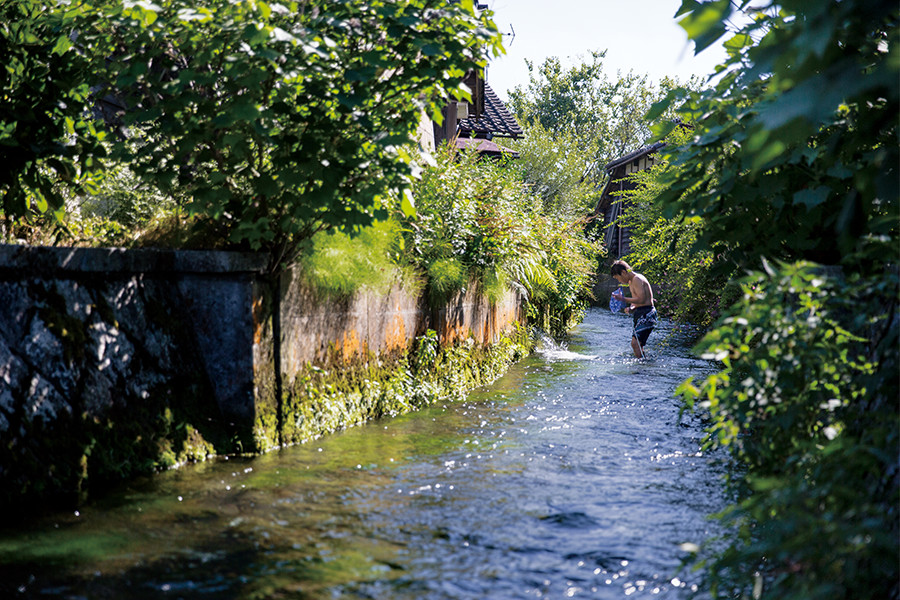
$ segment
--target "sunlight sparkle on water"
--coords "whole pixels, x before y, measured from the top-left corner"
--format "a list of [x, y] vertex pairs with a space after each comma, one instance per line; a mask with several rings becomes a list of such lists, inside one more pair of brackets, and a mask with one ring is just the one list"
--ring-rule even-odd
[[[705, 516], [722, 508], [713, 482], [720, 478], [723, 463], [697, 451], [703, 424], [680, 416], [672, 392], [679, 376], [695, 375], [706, 364], [681, 355], [676, 347], [655, 346], [656, 362], [631, 363], [622, 355], [621, 340], [630, 335], [630, 320], [589, 313], [585, 326], [554, 354], [538, 353], [526, 358], [495, 383], [475, 391], [464, 403], [443, 402], [404, 417], [362, 426], [251, 460], [236, 458], [158, 476], [154, 490], [134, 492], [117, 507], [64, 514], [65, 527], [8, 541], [0, 563], [22, 555], [40, 583], [14, 582], [34, 589], [58, 590], [56, 597], [127, 596], [128, 589], [160, 590], [165, 584], [170, 593], [218, 590], [226, 597], [237, 597], [252, 587], [263, 595], [291, 595], [302, 588], [309, 598], [380, 597], [407, 600], [444, 596], [463, 579], [470, 589], [459, 598], [588, 597], [598, 600], [662, 597], [680, 600], [696, 588], [694, 572], [674, 571], [681, 559], [715, 531]], [[182, 556], [203, 558], [172, 561], [171, 547], [183, 548]], [[39, 564], [42, 554], [50, 557], [45, 570]], [[59, 564], [70, 565], [60, 576]]]

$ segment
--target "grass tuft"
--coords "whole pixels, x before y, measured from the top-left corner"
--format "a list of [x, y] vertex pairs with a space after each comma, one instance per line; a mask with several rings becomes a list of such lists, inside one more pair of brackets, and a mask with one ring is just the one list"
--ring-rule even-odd
[[464, 289], [468, 281], [468, 273], [461, 261], [455, 258], [440, 258], [428, 265], [427, 269], [431, 301], [436, 304], [442, 304], [449, 300], [454, 294]]
[[385, 293], [392, 284], [403, 278], [405, 274], [403, 269], [394, 264], [391, 258], [399, 234], [397, 224], [392, 221], [382, 221], [353, 235], [338, 231], [320, 232], [314, 236], [308, 252], [302, 255], [299, 260], [304, 278], [316, 293], [325, 298], [348, 298], [364, 288]]

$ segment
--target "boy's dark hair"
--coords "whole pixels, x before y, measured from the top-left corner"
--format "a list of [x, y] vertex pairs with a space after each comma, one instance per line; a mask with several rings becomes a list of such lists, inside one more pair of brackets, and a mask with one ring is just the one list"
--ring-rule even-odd
[[614, 276], [621, 275], [627, 272], [632, 270], [630, 266], [626, 262], [622, 260], [617, 260], [612, 264], [611, 269], [611, 275]]

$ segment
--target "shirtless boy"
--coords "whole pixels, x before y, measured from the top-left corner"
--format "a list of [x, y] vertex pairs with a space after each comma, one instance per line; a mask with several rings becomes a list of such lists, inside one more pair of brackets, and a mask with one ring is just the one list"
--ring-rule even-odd
[[634, 324], [631, 346], [635, 356], [640, 358], [644, 357], [643, 348], [657, 321], [657, 312], [655, 308], [652, 289], [646, 277], [633, 271], [625, 261], [618, 260], [611, 266], [611, 274], [620, 284], [629, 286], [631, 297], [625, 298], [621, 290], [616, 290], [612, 295], [622, 301], [629, 302]]

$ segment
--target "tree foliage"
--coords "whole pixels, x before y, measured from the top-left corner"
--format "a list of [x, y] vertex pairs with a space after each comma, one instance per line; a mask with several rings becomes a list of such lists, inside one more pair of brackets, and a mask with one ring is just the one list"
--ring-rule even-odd
[[676, 86], [677, 81], [666, 79], [656, 86], [645, 75], [617, 73], [614, 79], [604, 72], [603, 60], [605, 52], [591, 51], [589, 59], [566, 69], [558, 57], [549, 57], [538, 67], [529, 61], [529, 81], [526, 86], [520, 85], [509, 92], [509, 104], [517, 119], [527, 129], [526, 141], [533, 125], [539, 131], [547, 131], [553, 139], [560, 140], [558, 152], [577, 153], [587, 161], [586, 169], [579, 176], [597, 185], [606, 177], [602, 167], [609, 162], [641, 146], [652, 135], [644, 116], [651, 105]]
[[[760, 257], [809, 260], [830, 264], [865, 265], [866, 270], [879, 270], [895, 259], [898, 217], [897, 128], [900, 45], [897, 30], [897, 7], [885, 2], [806, 3], [798, 0], [778, 3], [779, 10], [755, 11], [755, 19], [724, 43], [731, 55], [716, 85], [701, 93], [675, 89], [648, 114], [653, 119], [676, 104], [683, 118], [703, 125], [694, 141], [671, 155], [674, 175], [662, 182], [666, 189], [659, 199], [671, 207], [669, 217], [677, 213], [705, 217], [707, 224], [702, 241], [706, 246], [724, 251], [741, 264], [758, 266]], [[690, 11], [682, 22], [690, 35], [702, 42], [720, 30], [733, 9], [731, 2], [686, 2], [681, 11]], [[657, 129], [663, 133], [674, 126], [666, 121]]]
[[[649, 113], [654, 118], [673, 108], [696, 126], [694, 138], [663, 150], [669, 166], [655, 183], [663, 216], [680, 223], [699, 223], [694, 247], [749, 273], [741, 282], [743, 296], [700, 344], [701, 350], [722, 363], [722, 371], [700, 383], [690, 381], [680, 388], [689, 406], [709, 412], [709, 444], [730, 447], [748, 468], [737, 481], [741, 500], [725, 514], [740, 533], [708, 565], [714, 592], [730, 597], [827, 598], [898, 598], [897, 578], [900, 492], [897, 343], [900, 326], [896, 311], [900, 295], [898, 225], [898, 109], [900, 105], [900, 12], [895, 3], [855, 0], [815, 3], [789, 0], [776, 3], [753, 2], [752, 18], [724, 42], [730, 54], [710, 89], [698, 92], [674, 90]], [[747, 2], [683, 0], [680, 21], [700, 50], [719, 38]], [[663, 135], [673, 127], [664, 121], [656, 129]]]
[[509, 141], [508, 145], [519, 153], [521, 158], [509, 167], [516, 169], [535, 195], [541, 198], [545, 210], [570, 219], [575, 219], [589, 212], [596, 203], [598, 192], [595, 182], [585, 177], [593, 167], [592, 158], [578, 149], [579, 141], [571, 131], [554, 133], [546, 129], [538, 122], [533, 122], [527, 129], [527, 135], [522, 139]]
[[[623, 258], [633, 267], [648, 276], [655, 286], [655, 303], [661, 314], [704, 329], [709, 327], [737, 297], [737, 285], [730, 281], [734, 273], [734, 265], [717, 256], [708, 248], [697, 248], [697, 241], [704, 228], [703, 218], [697, 217], [681, 220], [664, 217], [665, 206], [656, 200], [664, 189], [661, 180], [670, 176], [669, 170], [677, 168], [661, 157], [651, 168], [628, 175], [635, 187], [625, 191], [614, 201], [627, 203], [627, 209], [620, 214], [620, 224], [631, 231], [631, 253]], [[678, 145], [688, 140], [693, 130], [680, 127], [668, 135], [666, 143]]]
[[758, 580], [772, 597], [796, 599], [897, 598], [898, 474], [897, 360], [898, 328], [895, 308], [881, 303], [897, 295], [897, 274], [877, 283], [857, 276], [844, 277], [833, 270], [802, 262], [793, 264], [774, 264], [741, 280], [743, 294], [730, 313], [697, 347], [706, 357], [721, 361], [723, 370], [698, 383], [689, 380], [679, 388], [689, 408], [710, 413], [708, 444], [729, 447], [747, 468], [747, 476], [734, 481], [740, 493], [739, 502], [722, 515], [738, 533], [721, 554], [710, 561], [710, 586], [724, 598], [748, 594]]
[[36, 212], [58, 212], [64, 209], [64, 199], [58, 187], [62, 185], [80, 189], [86, 175], [99, 167], [98, 158], [106, 154], [101, 143], [105, 134], [86, 110], [91, 101], [90, 78], [90, 57], [83, 52], [74, 49], [71, 37], [73, 20], [66, 10], [48, 8], [43, 1], [1, 0], [0, 5], [0, 60], [4, 67], [0, 75], [0, 212], [8, 218]]
[[[397, 149], [411, 140], [422, 112], [437, 115], [441, 98], [465, 95], [459, 84], [468, 69], [483, 66], [487, 53], [500, 51], [500, 38], [487, 13], [476, 15], [472, 1], [418, 0], [356, 2], [352, 0], [309, 0], [278, 3], [215, 1], [201, 5], [190, 0], [140, 1], [85, 0], [77, 3], [3, 2], [3, 10], [27, 12], [24, 24], [40, 53], [24, 50], [19, 78], [6, 81], [4, 95], [20, 95], [45, 78], [61, 89], [39, 84], [45, 98], [39, 116], [46, 124], [37, 141], [67, 149], [25, 159], [26, 165], [6, 171], [1, 191], [6, 217], [26, 216], [27, 200], [40, 190], [46, 195], [58, 178], [58, 162], [79, 172], [100, 153], [97, 111], [117, 126], [117, 136], [105, 136], [114, 157], [163, 191], [181, 199], [188, 210], [223, 226], [233, 241], [273, 249], [277, 256], [318, 229], [363, 226], [388, 213], [388, 196], [410, 185], [410, 158]], [[12, 154], [34, 142], [24, 137], [18, 113], [6, 113], [0, 141]], [[21, 46], [8, 42], [6, 52], [15, 57]], [[82, 146], [70, 150], [72, 135]], [[67, 109], [42, 108], [63, 103]], [[59, 209], [59, 198], [49, 204]]]

